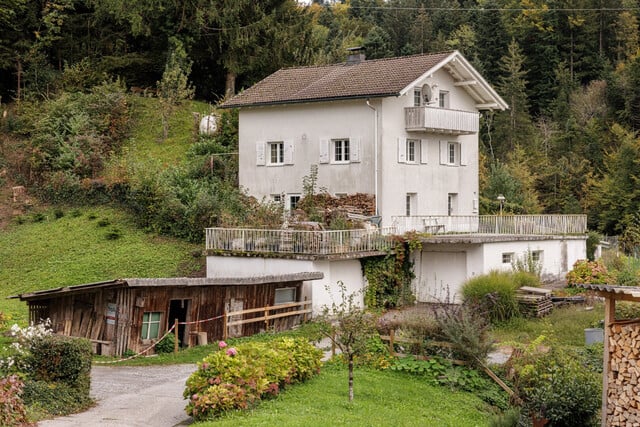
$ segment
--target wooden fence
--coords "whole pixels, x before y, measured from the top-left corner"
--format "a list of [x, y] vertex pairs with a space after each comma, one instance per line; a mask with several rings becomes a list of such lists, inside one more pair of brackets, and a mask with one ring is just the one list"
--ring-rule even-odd
[[[223, 340], [227, 339], [229, 335], [229, 328], [253, 323], [264, 322], [264, 330], [269, 330], [273, 325], [273, 321], [277, 319], [283, 319], [296, 316], [302, 316], [302, 322], [306, 321], [308, 317], [312, 312], [312, 301], [308, 300], [306, 301], [289, 303], [230, 312], [225, 311], [223, 315]], [[244, 319], [245, 315], [252, 315], [257, 316]]]

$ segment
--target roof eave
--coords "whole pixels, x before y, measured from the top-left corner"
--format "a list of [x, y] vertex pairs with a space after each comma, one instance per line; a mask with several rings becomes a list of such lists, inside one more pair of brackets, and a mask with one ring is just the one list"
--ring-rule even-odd
[[314, 98], [291, 100], [282, 100], [265, 102], [251, 103], [242, 103], [235, 105], [228, 105], [228, 103], [223, 103], [216, 108], [227, 109], [251, 107], [274, 106], [279, 105], [298, 104], [322, 102], [342, 101], [356, 99], [365, 99], [389, 97], [402, 95], [398, 92], [390, 92], [388, 93], [365, 94], [359, 95], [353, 95], [338, 97], [330, 97]]

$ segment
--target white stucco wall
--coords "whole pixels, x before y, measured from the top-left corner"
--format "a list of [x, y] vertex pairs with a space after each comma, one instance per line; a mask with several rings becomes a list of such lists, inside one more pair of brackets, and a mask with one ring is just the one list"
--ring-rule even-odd
[[364, 281], [359, 260], [304, 260], [275, 258], [218, 256], [207, 256], [207, 277], [227, 278], [232, 277], [246, 277], [270, 275], [291, 274], [305, 272], [321, 272], [325, 275], [323, 279], [303, 282], [301, 300], [309, 299], [313, 301], [313, 314], [320, 314], [325, 306], [331, 306], [332, 302], [341, 303], [338, 281], [342, 281], [345, 285], [348, 294], [358, 293], [356, 300], [359, 304], [363, 305], [363, 296], [361, 291], [364, 287]]

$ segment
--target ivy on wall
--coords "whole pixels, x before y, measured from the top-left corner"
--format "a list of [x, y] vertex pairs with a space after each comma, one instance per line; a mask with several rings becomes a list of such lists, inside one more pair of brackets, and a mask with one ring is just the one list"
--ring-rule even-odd
[[413, 251], [421, 250], [422, 246], [417, 233], [408, 233], [402, 236], [394, 236], [392, 249], [384, 256], [365, 258], [361, 260], [363, 273], [368, 283], [365, 292], [365, 305], [370, 308], [391, 308], [413, 303], [415, 299], [411, 287], [411, 283], [415, 276], [410, 255]]

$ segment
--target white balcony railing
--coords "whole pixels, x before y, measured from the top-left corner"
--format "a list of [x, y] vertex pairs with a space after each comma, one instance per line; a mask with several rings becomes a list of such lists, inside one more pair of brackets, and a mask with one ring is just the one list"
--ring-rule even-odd
[[393, 217], [393, 225], [399, 235], [409, 231], [424, 232], [434, 234], [469, 233], [492, 234], [528, 235], [554, 235], [583, 234], [587, 232], [587, 215], [489, 215], [479, 216], [475, 215], [463, 216], [399, 216]]
[[479, 113], [475, 112], [456, 110], [434, 107], [422, 106], [424, 107], [411, 107], [405, 108], [405, 126], [407, 130], [424, 131], [428, 131], [451, 134], [470, 134], [477, 133], [479, 129]]
[[291, 254], [309, 255], [333, 255], [385, 251], [393, 247], [392, 236], [412, 231], [421, 233], [454, 235], [459, 234], [508, 235], [581, 235], [587, 232], [587, 215], [492, 215], [486, 216], [470, 215], [468, 216], [427, 216], [393, 217], [393, 226], [373, 230], [361, 229], [329, 231], [278, 230], [230, 228], [206, 228], [206, 250], [229, 252]]
[[324, 231], [282, 230], [211, 228], [206, 228], [206, 250], [213, 250], [264, 253], [279, 253], [302, 254], [324, 255], [358, 253], [374, 251], [384, 251], [391, 247], [391, 237], [396, 231], [390, 227], [385, 227], [375, 230], [358, 229], [348, 230]]

